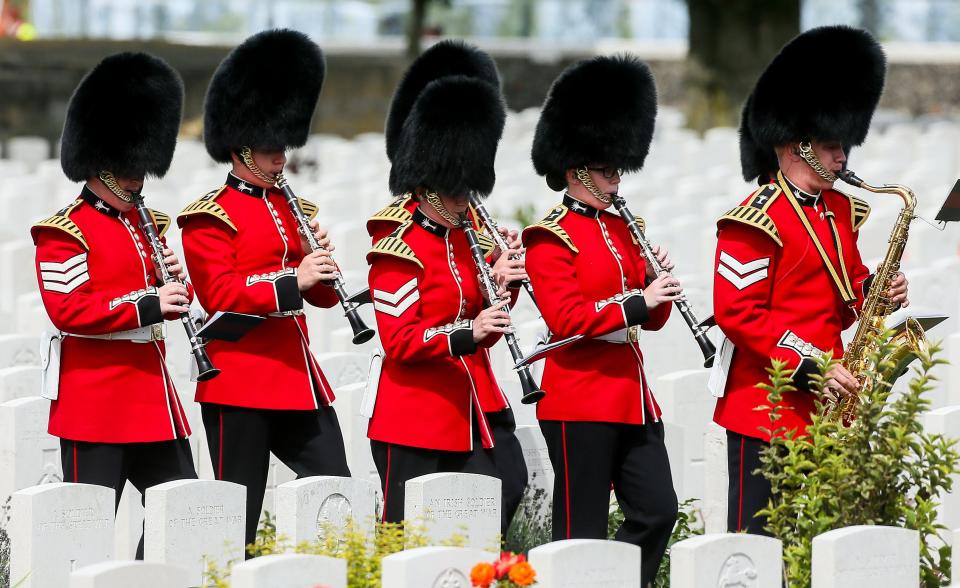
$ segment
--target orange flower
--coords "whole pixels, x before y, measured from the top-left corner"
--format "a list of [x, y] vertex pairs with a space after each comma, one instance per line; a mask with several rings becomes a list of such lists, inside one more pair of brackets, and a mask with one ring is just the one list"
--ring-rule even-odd
[[475, 565], [470, 572], [471, 585], [482, 588], [488, 588], [490, 584], [495, 578], [495, 573], [494, 566], [490, 563], [486, 562], [482, 562]]
[[494, 563], [495, 569], [496, 579], [501, 579], [507, 575], [511, 567], [520, 562], [525, 561], [525, 557], [522, 555], [517, 555], [511, 552], [502, 552], [499, 559]]
[[510, 580], [520, 586], [530, 586], [535, 581], [536, 573], [530, 564], [526, 561], [522, 561], [511, 567], [508, 575]]

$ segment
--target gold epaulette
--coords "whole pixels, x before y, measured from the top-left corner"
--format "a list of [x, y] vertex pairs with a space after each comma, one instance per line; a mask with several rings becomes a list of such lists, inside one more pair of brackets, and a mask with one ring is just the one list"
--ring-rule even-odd
[[568, 212], [567, 208], [561, 204], [552, 209], [541, 221], [524, 229], [524, 234], [528, 231], [540, 229], [545, 230], [555, 235], [575, 253], [579, 253], [579, 251], [568, 234], [558, 223]]
[[865, 201], [856, 197], [844, 194], [850, 200], [851, 214], [851, 219], [852, 227], [854, 232], [858, 231], [861, 226], [865, 223], [869, 216], [871, 211], [870, 205]]
[[755, 191], [747, 203], [732, 209], [721, 217], [717, 222], [718, 226], [726, 220], [737, 222], [760, 229], [775, 241], [778, 245], [782, 246], [782, 241], [777, 228], [773, 220], [766, 211], [782, 192], [779, 186], [772, 184], [768, 184]]
[[55, 214], [38, 222], [31, 226], [31, 233], [36, 243], [36, 230], [42, 228], [48, 227], [62, 231], [78, 240], [82, 244], [85, 249], [89, 250], [88, 244], [78, 226], [68, 217], [71, 211], [83, 202], [79, 198], [72, 203]]
[[403, 223], [398, 227], [389, 235], [379, 240], [372, 248], [367, 255], [368, 264], [370, 261], [370, 257], [376, 255], [387, 255], [413, 262], [423, 269], [423, 264], [416, 256], [412, 248], [402, 240], [402, 236], [412, 224], [412, 220]]
[[300, 197], [298, 199], [301, 209], [306, 217], [310, 220], [314, 219], [318, 212], [318, 206], [314, 203], [310, 201]]
[[163, 212], [147, 208], [157, 228], [160, 237], [163, 237], [171, 223], [171, 217]]
[[477, 233], [478, 241], [481, 247], [483, 254], [485, 257], [491, 254], [496, 247], [496, 243], [493, 238], [485, 233]]
[[367, 222], [382, 221], [402, 223], [410, 219], [412, 215], [406, 206], [412, 197], [408, 194], [399, 197], [369, 218]]
[[183, 225], [183, 221], [188, 217], [197, 214], [208, 214], [222, 221], [236, 232], [237, 228], [221, 205], [214, 201], [225, 190], [226, 185], [216, 190], [212, 191], [207, 194], [198, 200], [190, 204], [180, 212], [177, 218], [178, 224]]

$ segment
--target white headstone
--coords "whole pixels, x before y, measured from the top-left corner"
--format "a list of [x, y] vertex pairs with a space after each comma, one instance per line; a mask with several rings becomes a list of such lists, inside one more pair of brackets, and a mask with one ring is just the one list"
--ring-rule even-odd
[[140, 561], [114, 561], [95, 564], [81, 568], [71, 574], [69, 588], [187, 588], [191, 585], [188, 580], [188, 574], [185, 569], [172, 565]]
[[14, 491], [37, 485], [62, 481], [59, 440], [47, 433], [47, 426], [49, 410], [49, 401], [38, 397], [15, 399], [0, 405], [0, 504]]
[[682, 449], [683, 463], [675, 463], [671, 459], [671, 469], [680, 475], [674, 477], [674, 483], [681, 500], [689, 498], [700, 498], [704, 496], [704, 488], [694, 486], [693, 482], [702, 478], [694, 476], [691, 470], [700, 466], [704, 458], [704, 442], [708, 424], [711, 423], [715, 402], [707, 388], [709, 371], [702, 369], [688, 370], [670, 373], [658, 379], [654, 388], [657, 400], [662, 410], [664, 423], [678, 425], [683, 433]]
[[[960, 557], [951, 557], [951, 579], [954, 584], [960, 584]], [[948, 534], [951, 546], [955, 549], [960, 550], [960, 529], [954, 529]]]
[[334, 403], [343, 437], [348, 464], [353, 477], [374, 481], [379, 486], [380, 482], [379, 475], [371, 452], [370, 441], [367, 437], [367, 432], [369, 419], [361, 414], [361, 405], [366, 388], [366, 382], [353, 383], [335, 389], [336, 399]]
[[443, 547], [434, 546], [410, 549], [387, 556], [382, 561], [382, 588], [467, 588], [471, 586], [470, 571], [477, 563], [494, 561], [497, 556], [490, 552], [471, 548]]
[[215, 561], [222, 568], [231, 560], [242, 560], [244, 551], [246, 488], [241, 485], [223, 481], [199, 480], [177, 480], [147, 488], [145, 509], [144, 560], [172, 564], [187, 568], [190, 582], [199, 584], [205, 567], [204, 559]]
[[143, 533], [144, 511], [141, 494], [128, 479], [124, 486], [119, 504], [116, 511], [115, 534], [115, 557], [118, 561], [135, 559], [138, 545]]
[[728, 477], [727, 446], [726, 430], [722, 427], [711, 421], [708, 425], [704, 440], [704, 498], [702, 504], [706, 534], [724, 533], [727, 529], [727, 507], [729, 482]]
[[322, 353], [315, 356], [324, 374], [331, 386], [335, 389], [339, 387], [366, 381], [369, 367], [369, 355], [365, 353], [345, 352], [337, 353]]
[[0, 368], [27, 365], [40, 365], [40, 337], [35, 335], [7, 334], [5, 335], [0, 335]]
[[635, 588], [641, 585], [641, 551], [638, 546], [622, 542], [590, 539], [572, 539], [548, 543], [530, 550], [528, 559], [537, 574], [536, 580], [539, 585], [555, 588]]
[[324, 588], [347, 588], [347, 560], [318, 555], [290, 554], [275, 554], [258, 557], [234, 566], [231, 575], [231, 588], [316, 588], [320, 585]]
[[376, 515], [377, 486], [374, 482], [357, 478], [329, 476], [314, 476], [288, 482], [277, 487], [275, 491], [276, 530], [278, 535], [285, 536], [293, 546], [303, 541], [313, 541], [324, 538], [328, 529], [336, 533], [342, 533], [350, 520], [359, 529], [368, 534], [372, 534]]
[[876, 588], [880, 586], [887, 588], [915, 588], [919, 583], [919, 536], [916, 530], [882, 526], [853, 526], [834, 530], [817, 536], [813, 539], [812, 552], [812, 588]]
[[720, 588], [779, 588], [782, 584], [782, 544], [780, 540], [763, 536], [735, 533], [696, 536], [674, 544], [670, 549], [670, 588], [697, 588], [705, 586], [716, 586]]
[[41, 367], [31, 365], [23, 365], [4, 368], [0, 368], [0, 402], [4, 402], [18, 398], [39, 397], [41, 390]]
[[114, 490], [105, 487], [85, 484], [53, 483], [17, 491], [13, 494], [10, 533], [12, 547], [10, 572], [11, 586], [23, 581], [17, 588], [61, 588], [67, 584], [70, 572], [83, 566], [110, 560], [113, 554]]
[[540, 514], [549, 517], [551, 512], [552, 497], [555, 475], [544, 438], [538, 426], [528, 425], [524, 425], [516, 427], [516, 436], [521, 446], [528, 473], [528, 484], [525, 495], [542, 498]]
[[[936, 409], [925, 414], [923, 422], [925, 433], [930, 434], [941, 434], [949, 440], [960, 441], [960, 406], [955, 405]], [[938, 522], [944, 525], [947, 529], [960, 528], [960, 494], [956, 490], [960, 485], [960, 475], [954, 474], [952, 478], [954, 491], [941, 493], [939, 498], [940, 502], [938, 509]]]
[[424, 523], [428, 537], [432, 543], [438, 543], [460, 534], [466, 538], [465, 546], [483, 549], [498, 549], [501, 514], [501, 482], [497, 478], [474, 474], [450, 473], [435, 473], [414, 478], [406, 482], [405, 494], [404, 519], [419, 524]]

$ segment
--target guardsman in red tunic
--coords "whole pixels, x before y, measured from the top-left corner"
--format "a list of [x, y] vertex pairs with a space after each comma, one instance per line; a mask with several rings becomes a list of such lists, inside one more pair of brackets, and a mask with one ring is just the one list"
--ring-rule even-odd
[[[643, 587], [654, 580], [677, 516], [677, 499], [672, 482], [659, 408], [651, 392], [638, 339], [640, 330], [659, 330], [670, 315], [670, 303], [681, 293], [677, 279], [667, 273], [657, 279], [651, 266], [646, 264], [623, 219], [609, 210], [623, 172], [641, 170], [652, 138], [656, 111], [656, 92], [653, 77], [646, 65], [632, 56], [592, 58], [572, 65], [556, 79], [545, 101], [531, 151], [534, 166], [554, 191], [566, 190], [563, 199], [542, 221], [525, 229], [522, 237], [527, 250], [526, 265], [545, 323], [557, 340], [581, 334], [584, 338], [547, 356], [541, 386], [548, 394], [538, 404], [537, 414], [556, 476], [553, 495], [553, 539], [606, 538], [611, 484], [625, 517], [616, 539], [641, 546]], [[658, 258], [667, 270], [673, 265], [657, 247]], [[615, 83], [617, 91], [606, 93], [597, 90]]]
[[[326, 309], [338, 303], [334, 290], [326, 283], [338, 271], [329, 253], [333, 250], [324, 231], [311, 223], [322, 249], [308, 255], [287, 201], [274, 184], [286, 161], [285, 150], [305, 144], [326, 68], [320, 48], [301, 33], [285, 30], [258, 33], [233, 50], [217, 68], [208, 90], [205, 107], [204, 136], [207, 151], [217, 162], [233, 164], [224, 186], [188, 206], [178, 217], [186, 258], [202, 305], [207, 312], [230, 311], [268, 317], [237, 342], [213, 341], [208, 344], [209, 357], [222, 372], [217, 378], [198, 384], [197, 391], [215, 477], [247, 486], [246, 542], [254, 540], [266, 486], [271, 451], [300, 477], [320, 475], [349, 476], [342, 436], [333, 406], [334, 393], [310, 350], [303, 302]], [[315, 214], [316, 206], [303, 201], [304, 210]]]
[[[405, 482], [413, 477], [440, 472], [468, 472], [498, 477], [502, 482], [502, 533], [506, 531], [526, 487], [527, 474], [511, 408], [493, 373], [488, 351], [509, 327], [509, 315], [503, 308], [512, 301], [502, 285], [525, 277], [521, 261], [498, 254], [494, 271], [504, 299], [488, 307], [459, 217], [468, 211], [469, 194], [487, 195], [494, 185], [493, 162], [506, 115], [496, 69], [489, 55], [458, 42], [443, 42], [426, 51], [410, 68], [395, 94], [387, 123], [387, 152], [393, 164], [389, 184], [394, 194], [405, 195], [369, 220], [368, 229], [376, 241], [367, 258], [371, 266], [369, 278], [378, 328], [385, 353], [368, 434], [384, 492], [384, 521], [400, 521], [403, 517]], [[482, 241], [491, 253], [494, 243], [485, 237]]]
[[[43, 395], [52, 399], [48, 432], [60, 438], [64, 481], [102, 485], [115, 489], [117, 504], [127, 479], [144, 495], [147, 488], [159, 483], [196, 476], [187, 437], [191, 432], [165, 362], [164, 319], [173, 320], [188, 309], [193, 292], [179, 282], [164, 285], [151, 256], [151, 249], [132, 204], [131, 193], [140, 192], [146, 175], [162, 177], [170, 166], [181, 119], [183, 88], [179, 75], [161, 59], [142, 53], [121, 53], [106, 58], [81, 81], [68, 107], [61, 148], [61, 162], [65, 175], [72, 181], [85, 183], [77, 200], [56, 214], [33, 225], [38, 280], [45, 309], [57, 331], [47, 338]], [[184, 277], [175, 254], [166, 248], [164, 260], [173, 276]], [[151, 210], [161, 236], [171, 222], [168, 216]], [[142, 557], [142, 539], [137, 554]]]
[[[754, 409], [769, 405], [765, 392], [755, 386], [770, 379], [765, 370], [775, 358], [794, 370], [793, 382], [798, 391], [785, 394], [777, 426], [797, 436], [805, 433], [816, 399], [807, 378], [816, 371], [816, 358], [828, 351], [837, 359], [843, 354], [841, 331], [853, 325], [873, 278], [857, 251], [858, 231], [871, 210], [865, 202], [832, 189], [838, 171], [843, 170], [849, 148], [863, 143], [883, 86], [886, 60], [878, 43], [865, 31], [844, 27], [823, 27], [805, 32], [787, 44], [760, 77], [743, 110], [740, 148], [744, 179], [758, 181], [761, 187], [719, 220], [714, 283], [714, 309], [717, 323], [725, 336], [711, 381], [711, 390], [718, 399], [713, 420], [727, 429], [729, 478], [728, 530], [764, 534], [765, 519], [753, 515], [770, 501], [770, 483], [754, 472], [760, 467], [759, 452], [770, 440], [769, 412]], [[826, 61], [845, 73], [829, 90], [807, 89], [800, 83]], [[826, 387], [838, 394], [856, 393], [857, 381], [839, 364], [826, 374]], [[902, 274], [893, 281], [891, 300], [906, 305], [907, 283]]]

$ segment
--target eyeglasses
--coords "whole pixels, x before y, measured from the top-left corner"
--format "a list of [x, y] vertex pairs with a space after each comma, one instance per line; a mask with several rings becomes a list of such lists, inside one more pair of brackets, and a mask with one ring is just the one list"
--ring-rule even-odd
[[603, 167], [589, 167], [589, 166], [585, 169], [592, 171], [600, 172], [605, 179], [611, 179], [615, 176], [623, 176], [623, 169], [621, 168], [607, 166]]

